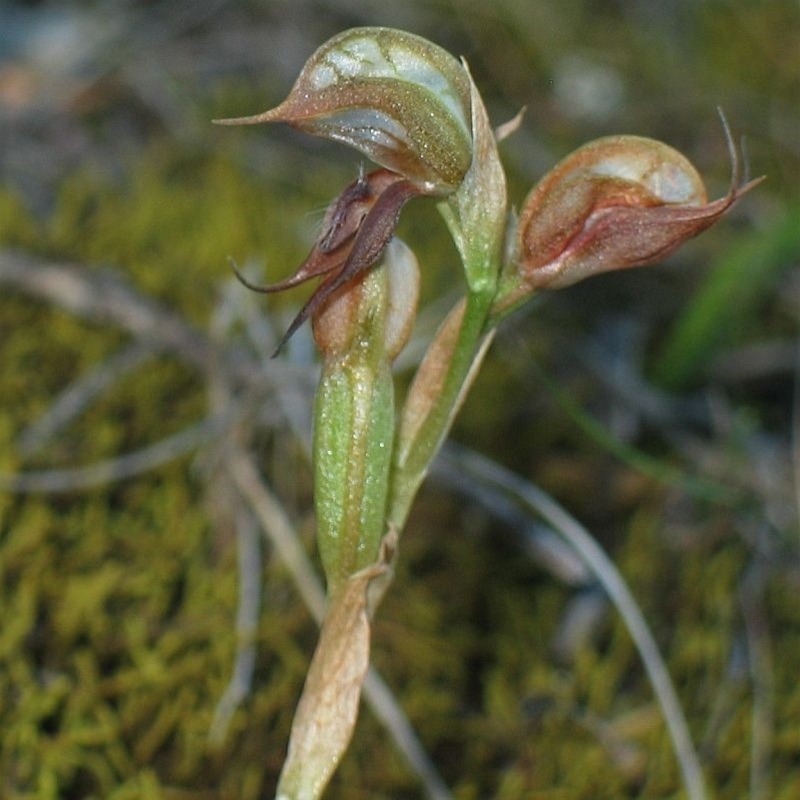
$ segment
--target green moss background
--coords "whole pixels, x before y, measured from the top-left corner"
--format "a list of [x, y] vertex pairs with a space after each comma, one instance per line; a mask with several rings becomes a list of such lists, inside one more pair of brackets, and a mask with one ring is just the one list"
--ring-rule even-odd
[[[79, 265], [90, 276], [107, 269], [211, 338], [233, 259], [282, 277], [305, 256], [327, 201], [354, 175], [359, 160], [343, 150], [278, 129], [214, 129], [208, 119], [262, 110], [282, 98], [309, 52], [339, 29], [363, 23], [406, 27], [466, 56], [498, 124], [528, 105], [523, 129], [503, 146], [515, 204], [555, 161], [588, 139], [616, 131], [653, 136], [681, 148], [707, 177], [712, 196], [724, 194], [730, 169], [715, 106], [723, 107], [736, 134], [745, 136], [750, 170], [769, 179], [714, 228], [658, 268], [601, 278], [542, 299], [505, 326], [456, 426], [454, 437], [547, 489], [594, 532], [627, 578], [661, 646], [701, 753], [711, 798], [791, 800], [800, 786], [800, 572], [797, 512], [797, 338], [800, 301], [800, 151], [800, 11], [791, 0], [658, 2], [523, 1], [184, 3], [16, 4], [3, 9], [0, 112], [5, 129], [0, 186], [0, 260]], [[208, 729], [233, 667], [238, 586], [234, 507], [218, 478], [219, 438], [137, 477], [61, 493], [0, 491], [0, 799], [251, 800], [271, 797], [317, 630], [282, 565], [265, 544], [254, 682], [219, 749], [208, 744]], [[398, 574], [375, 623], [374, 659], [458, 800], [683, 798], [681, 781], [660, 711], [624, 624], [609, 609], [565, 655], [555, 647], [576, 597], [592, 587], [566, 584], [525, 553], [517, 534], [467, 491], [458, 495], [434, 478], [422, 493], [402, 542]], [[132, 342], [120, 326], [81, 318], [0, 280], [0, 473], [80, 467], [151, 446], [207, 416], [212, 401], [208, 373], [173, 354], [153, 353], [106, 390], [36, 452], [27, 453], [19, 441], [66, 389]], [[241, 432], [312, 554], [311, 470], [269, 393], [256, 399]], [[418, 782], [367, 709], [327, 797], [399, 800], [422, 797]], [[424, 201], [404, 214], [400, 232], [421, 258], [426, 304], [458, 289], [457, 259], [432, 206]], [[276, 299], [245, 297], [277, 331], [304, 291]], [[241, 324], [227, 333], [229, 346], [253, 347]], [[625, 367], [643, 383], [615, 385], [608, 376]], [[308, 358], [302, 332], [290, 356], [302, 367]], [[720, 499], [702, 491], [707, 482], [733, 490]], [[659, 413], [641, 411], [655, 397]]]

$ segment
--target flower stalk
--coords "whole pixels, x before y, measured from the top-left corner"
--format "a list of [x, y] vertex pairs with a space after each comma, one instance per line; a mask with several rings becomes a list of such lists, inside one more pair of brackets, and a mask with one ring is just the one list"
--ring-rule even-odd
[[419, 273], [416, 259], [408, 247], [396, 239], [389, 244], [382, 268], [360, 274], [351, 284], [342, 286], [314, 321], [314, 337], [323, 358], [315, 405], [313, 444], [317, 522], [317, 541], [331, 596], [352, 575], [376, 561], [382, 537], [386, 531], [386, 508], [395, 424], [394, 388], [390, 365], [409, 337], [418, 299]]
[[[568, 156], [540, 181], [523, 204], [518, 222], [509, 214], [505, 174], [485, 107], [466, 64], [423, 38], [387, 28], [356, 28], [333, 37], [310, 57], [285, 101], [266, 113], [217, 122], [233, 125], [276, 121], [353, 147], [380, 166], [349, 184], [329, 206], [319, 238], [303, 265], [288, 279], [268, 286], [245, 285], [260, 292], [276, 292], [316, 278], [320, 283], [282, 338], [281, 345], [308, 319], [323, 363], [315, 403], [313, 448], [318, 545], [328, 587], [328, 610], [296, 715], [278, 791], [280, 800], [317, 800], [346, 748], [355, 725], [361, 685], [369, 663], [370, 620], [390, 579], [396, 544], [415, 496], [476, 375], [499, 322], [540, 290], [565, 287], [597, 273], [654, 263], [717, 221], [756, 181], [740, 185], [737, 155], [725, 123], [734, 172], [728, 195], [710, 203], [699, 175], [686, 157], [662, 143], [636, 136], [614, 136], [591, 142]], [[461, 258], [466, 291], [432, 339], [400, 410], [396, 409], [391, 365], [410, 337], [418, 301], [419, 271], [413, 252], [393, 235], [404, 205], [418, 196], [434, 196]]]
[[447, 224], [461, 256], [467, 285], [467, 296], [456, 305], [440, 328], [418, 370], [409, 392], [398, 426], [398, 441], [392, 478], [391, 503], [388, 520], [402, 530], [414, 497], [435, 455], [445, 438], [493, 337], [487, 323], [497, 289], [507, 220], [507, 201], [506, 182], [495, 139], [482, 99], [464, 63], [470, 83], [473, 148], [472, 162], [458, 190], [439, 203], [439, 209]]

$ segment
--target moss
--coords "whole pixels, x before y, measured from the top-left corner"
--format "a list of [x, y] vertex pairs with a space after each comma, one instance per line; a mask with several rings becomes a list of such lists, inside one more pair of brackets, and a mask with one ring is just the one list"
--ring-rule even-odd
[[19, 194], [4, 186], [0, 186], [0, 242], [9, 247], [36, 247], [40, 234], [40, 226], [24, 203]]

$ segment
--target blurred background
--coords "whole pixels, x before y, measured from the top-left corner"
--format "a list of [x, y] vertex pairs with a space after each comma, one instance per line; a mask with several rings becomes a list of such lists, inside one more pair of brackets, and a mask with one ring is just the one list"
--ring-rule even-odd
[[[308, 331], [300, 331], [281, 362], [267, 356], [308, 289], [266, 300], [231, 281], [229, 258], [262, 283], [293, 272], [312, 244], [325, 206], [359, 170], [356, 153], [279, 127], [215, 128], [210, 119], [265, 111], [283, 99], [308, 56], [331, 35], [358, 24], [404, 27], [467, 59], [496, 125], [527, 108], [521, 128], [501, 146], [514, 205], [554, 163], [588, 140], [616, 132], [662, 139], [691, 158], [715, 199], [726, 193], [732, 168], [717, 108], [723, 109], [752, 176], [768, 177], [718, 224], [657, 267], [600, 277], [538, 299], [505, 324], [454, 429], [453, 439], [546, 490], [589, 528], [626, 576], [668, 662], [715, 798], [790, 798], [800, 783], [800, 639], [798, 322], [800, 315], [800, 7], [795, 0], [492, 0], [221, 0], [116, 2], [4, 2], [0, 7], [0, 792], [2, 798], [271, 798], [317, 629], [270, 545], [236, 562], [250, 519], [220, 462], [230, 442], [245, 446], [311, 555], [314, 551], [307, 435], [315, 366]], [[588, 572], [529, 514], [506, 508], [451, 458], [430, 476], [404, 536], [397, 576], [375, 623], [374, 658], [456, 799], [682, 797], [680, 776], [657, 704], [627, 632]], [[432, 203], [422, 200], [405, 211], [398, 233], [416, 250], [425, 277], [418, 333], [398, 372], [403, 384], [425, 339], [462, 289], [457, 257]], [[418, 781], [372, 715], [365, 711], [330, 798], [423, 798]], [[216, 746], [207, 736], [235, 663], [240, 581], [254, 566], [260, 582], [251, 688]]]

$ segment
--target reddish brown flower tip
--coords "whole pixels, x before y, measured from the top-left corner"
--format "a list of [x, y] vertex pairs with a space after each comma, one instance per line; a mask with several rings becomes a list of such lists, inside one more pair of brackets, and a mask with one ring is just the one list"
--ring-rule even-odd
[[321, 233], [309, 256], [293, 275], [283, 281], [265, 286], [252, 284], [234, 268], [238, 279], [247, 287], [257, 292], [273, 293], [297, 286], [312, 278], [324, 276], [324, 280], [302, 308], [290, 325], [275, 351], [275, 356], [297, 329], [308, 319], [317, 313], [337, 290], [376, 264], [393, 235], [402, 209], [407, 201], [423, 193], [419, 186], [389, 170], [381, 169], [362, 176], [346, 187], [328, 208]]

